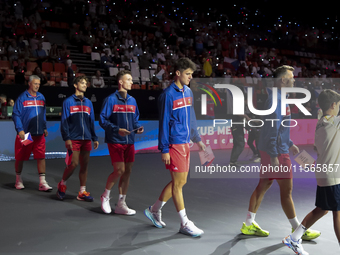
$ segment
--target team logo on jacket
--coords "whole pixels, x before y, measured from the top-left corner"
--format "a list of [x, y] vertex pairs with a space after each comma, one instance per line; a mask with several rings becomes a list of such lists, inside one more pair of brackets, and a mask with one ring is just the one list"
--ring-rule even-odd
[[113, 113], [135, 113], [136, 109], [136, 106], [132, 105], [114, 105], [113, 108]]

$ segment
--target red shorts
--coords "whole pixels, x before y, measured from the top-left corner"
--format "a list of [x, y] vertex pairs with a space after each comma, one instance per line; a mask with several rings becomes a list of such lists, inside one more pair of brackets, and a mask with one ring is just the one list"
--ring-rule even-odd
[[72, 151], [91, 151], [92, 149], [92, 145], [91, 140], [72, 140]]
[[262, 178], [275, 179], [292, 179], [293, 177], [293, 170], [289, 154], [279, 154], [278, 157], [279, 163], [279, 167], [273, 169], [271, 166], [270, 160], [270, 156], [265, 152], [260, 150], [261, 162], [260, 177]]
[[134, 162], [135, 158], [135, 149], [134, 144], [112, 144], [108, 143], [109, 154], [110, 154], [112, 164], [116, 162], [126, 162], [124, 163], [130, 162]]
[[170, 159], [170, 165], [166, 165], [166, 169], [169, 169], [170, 171], [179, 172], [189, 172], [190, 160], [190, 147], [189, 143], [185, 143], [187, 144], [174, 144], [170, 145], [169, 149]]
[[19, 136], [19, 135], [16, 136], [15, 145], [15, 158], [16, 160], [21, 161], [29, 160], [30, 155], [33, 151], [34, 159], [44, 159], [45, 157], [45, 149], [46, 151], [45, 139], [44, 135], [38, 136], [32, 136], [33, 142], [27, 145], [23, 145]]

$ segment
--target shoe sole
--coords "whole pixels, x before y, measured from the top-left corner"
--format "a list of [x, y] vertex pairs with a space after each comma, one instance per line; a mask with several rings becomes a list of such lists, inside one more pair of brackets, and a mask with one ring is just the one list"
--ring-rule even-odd
[[136, 212], [134, 213], [129, 214], [127, 213], [122, 213], [114, 211], [115, 214], [120, 215], [132, 216], [136, 214]]
[[163, 227], [162, 225], [158, 225], [150, 214], [149, 210], [147, 209], [144, 210], [144, 215], [153, 223], [155, 227], [159, 228], [163, 228]]
[[94, 199], [91, 200], [87, 199], [83, 199], [77, 196], [76, 200], [77, 199], [79, 201], [93, 202]]
[[25, 187], [21, 188], [14, 187], [17, 189], [15, 190], [21, 190], [25, 189]]
[[246, 232], [248, 233], [243, 232], [242, 229], [240, 229], [241, 233], [245, 235], [252, 236], [266, 237], [270, 235], [268, 233], [268, 235], [255, 232], [253, 233]]
[[39, 191], [50, 192], [54, 189], [53, 188], [49, 189], [46, 190], [42, 189], [39, 188]]
[[182, 230], [181, 228], [179, 231], [179, 233], [180, 233], [193, 237], [198, 237], [202, 235], [204, 233], [201, 233], [193, 235], [187, 232]]
[[299, 255], [303, 255], [301, 253], [297, 252], [295, 252], [292, 248], [290, 244], [285, 242], [285, 238], [284, 240], [283, 238], [282, 243], [292, 250], [295, 254]]

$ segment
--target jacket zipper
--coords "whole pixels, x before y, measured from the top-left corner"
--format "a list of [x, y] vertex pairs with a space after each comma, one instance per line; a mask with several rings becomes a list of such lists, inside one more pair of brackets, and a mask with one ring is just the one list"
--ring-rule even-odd
[[186, 121], [188, 133], [186, 141], [186, 143], [188, 143], [191, 141], [189, 140], [190, 132], [188, 122], [188, 118], [187, 107], [184, 95], [184, 87], [183, 90], [182, 94], [185, 108], [186, 116]]
[[[127, 106], [127, 99], [126, 97], [125, 104], [125, 112], [126, 114], [127, 128], [126, 127], [127, 131], [129, 129], [128, 126], [129, 128], [129, 123], [127, 113], [127, 109], [128, 111]], [[128, 143], [128, 136], [127, 134], [126, 139], [127, 145]]]
[[80, 100], [81, 102], [81, 107], [82, 119], [82, 123], [83, 133], [82, 140], [84, 140], [84, 120], [83, 111], [83, 107], [82, 100]]
[[39, 123], [38, 112], [38, 108], [36, 98], [34, 97], [35, 104], [37, 117], [37, 134], [39, 134]]

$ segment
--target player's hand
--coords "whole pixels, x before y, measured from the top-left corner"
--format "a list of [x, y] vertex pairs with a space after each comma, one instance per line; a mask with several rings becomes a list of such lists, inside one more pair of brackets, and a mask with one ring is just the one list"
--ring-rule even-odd
[[18, 134], [21, 140], [24, 140], [25, 138], [25, 132], [24, 131], [20, 131]]
[[98, 141], [94, 141], [93, 143], [93, 147], [95, 151], [98, 147], [99, 145], [99, 142]]
[[48, 132], [45, 128], [44, 132], [44, 136], [47, 137], [48, 136]]
[[201, 141], [197, 143], [198, 146], [200, 151], [205, 151], [206, 147], [206, 145]]
[[297, 146], [293, 144], [289, 149], [293, 154], [294, 155], [298, 154], [300, 152], [298, 147]]
[[129, 135], [131, 132], [125, 129], [121, 129], [121, 127], [118, 132], [120, 136], [124, 136], [122, 137]]
[[279, 166], [279, 162], [278, 157], [271, 157], [270, 159], [271, 165], [272, 167]]
[[168, 153], [162, 153], [162, 161], [167, 165], [171, 164], [170, 163], [170, 154]]
[[144, 132], [144, 128], [142, 127], [141, 127], [137, 130], [137, 134], [142, 134]]
[[65, 142], [65, 146], [67, 150], [72, 150], [73, 149], [72, 146], [72, 141], [70, 140], [66, 140]]

